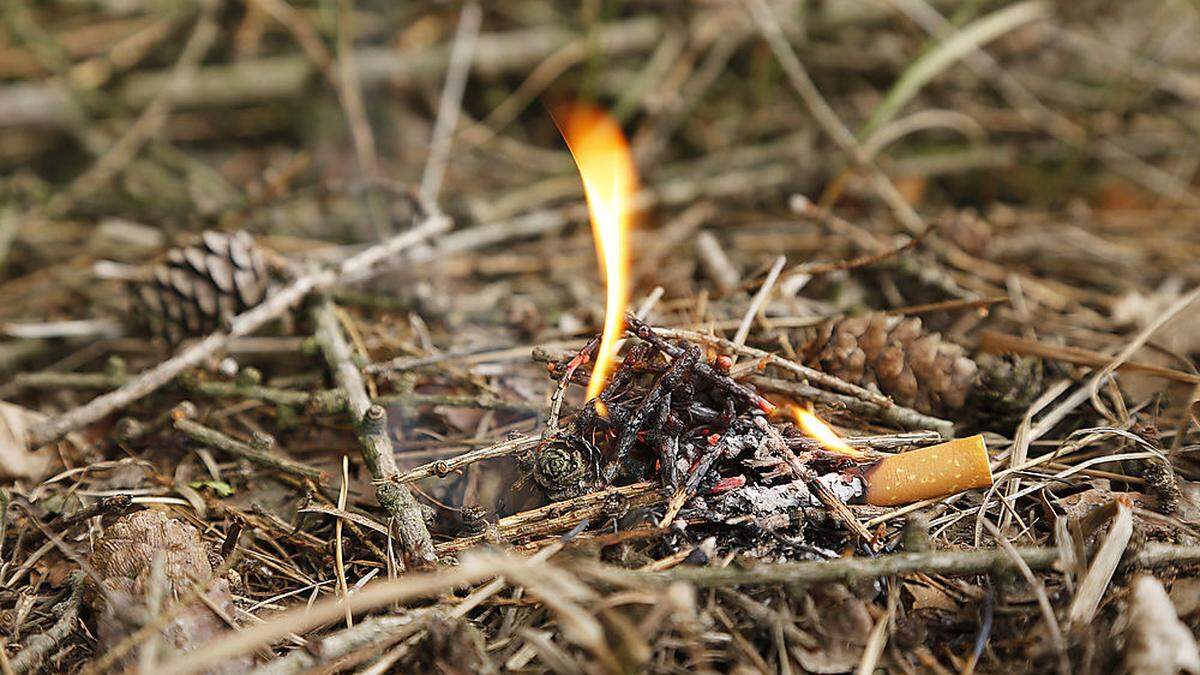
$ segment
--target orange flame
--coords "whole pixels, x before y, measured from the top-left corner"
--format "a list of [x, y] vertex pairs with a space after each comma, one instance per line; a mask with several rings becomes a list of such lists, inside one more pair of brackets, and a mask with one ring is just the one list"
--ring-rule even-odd
[[790, 406], [797, 424], [806, 434], [815, 439], [827, 450], [843, 454], [858, 459], [866, 457], [863, 453], [847, 444], [837, 433], [811, 411], [797, 406]]
[[587, 397], [592, 400], [600, 393], [613, 366], [617, 343], [624, 329], [624, 313], [629, 297], [628, 243], [627, 236], [631, 223], [631, 202], [636, 189], [637, 177], [628, 144], [616, 120], [594, 106], [575, 104], [554, 112], [553, 116], [574, 158], [582, 178], [588, 210], [600, 266], [606, 282], [606, 310], [601, 342], [587, 390]]

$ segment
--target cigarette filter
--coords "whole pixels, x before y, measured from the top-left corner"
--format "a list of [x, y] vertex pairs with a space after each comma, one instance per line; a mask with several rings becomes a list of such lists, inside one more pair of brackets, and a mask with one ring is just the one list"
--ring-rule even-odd
[[866, 485], [866, 503], [879, 506], [894, 506], [953, 494], [970, 489], [991, 486], [993, 482], [986, 446], [982, 435], [977, 435], [887, 457], [864, 469], [864, 481]]

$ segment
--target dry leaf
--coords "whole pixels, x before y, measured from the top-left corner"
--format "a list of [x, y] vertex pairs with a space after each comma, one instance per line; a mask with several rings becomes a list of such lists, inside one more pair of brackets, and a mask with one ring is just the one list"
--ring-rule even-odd
[[1138, 575], [1132, 582], [1129, 596], [1128, 623], [1126, 630], [1125, 661], [1128, 672], [1132, 675], [1174, 675], [1181, 671], [1194, 674], [1200, 673], [1200, 651], [1190, 630], [1179, 619], [1166, 591], [1157, 579], [1148, 575]]
[[1200, 426], [1200, 400], [1192, 402], [1190, 406], [1190, 412], [1194, 423], [1198, 426]]
[[811, 651], [797, 646], [792, 649], [792, 653], [806, 671], [816, 673], [839, 673], [850, 672], [858, 665], [874, 625], [865, 603], [840, 584], [821, 584], [813, 588], [809, 595], [812, 605], [812, 615], [818, 618], [812, 629], [821, 634], [820, 647]]
[[962, 606], [941, 589], [917, 583], [905, 583], [904, 588], [913, 598], [912, 610], [917, 611], [929, 608], [953, 612], [957, 612]]
[[47, 475], [55, 458], [54, 453], [48, 448], [39, 452], [29, 450], [27, 443], [28, 432], [31, 427], [44, 419], [43, 415], [16, 405], [0, 401], [0, 480], [26, 479], [39, 480]]

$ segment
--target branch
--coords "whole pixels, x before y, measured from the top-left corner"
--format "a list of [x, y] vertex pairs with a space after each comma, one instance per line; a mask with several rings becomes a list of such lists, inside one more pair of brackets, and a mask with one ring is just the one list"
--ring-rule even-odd
[[427, 238], [448, 229], [449, 219], [435, 215], [416, 225], [411, 229], [345, 260], [335, 268], [320, 270], [301, 276], [257, 306], [233, 318], [227, 329], [218, 331], [184, 349], [172, 358], [140, 374], [133, 380], [114, 391], [100, 396], [85, 404], [41, 423], [30, 431], [29, 447], [36, 448], [63, 437], [68, 433], [99, 420], [166, 385], [180, 373], [201, 363], [223, 349], [234, 338], [249, 334], [282, 314], [310, 293], [328, 290], [346, 277], [370, 275], [378, 265]]
[[396, 480], [400, 476], [388, 430], [387, 414], [385, 408], [370, 401], [361, 372], [352, 359], [352, 353], [337, 319], [332, 302], [324, 297], [313, 310], [313, 317], [317, 326], [315, 336], [336, 383], [345, 393], [350, 414], [356, 421], [362, 456], [373, 477], [379, 503], [395, 521], [402, 546], [417, 566], [435, 565], [437, 557], [421, 508], [408, 488]]

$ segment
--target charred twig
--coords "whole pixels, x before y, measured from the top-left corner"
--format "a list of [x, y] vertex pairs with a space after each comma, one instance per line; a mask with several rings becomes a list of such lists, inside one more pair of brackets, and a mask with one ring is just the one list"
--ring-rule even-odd
[[332, 302], [326, 298], [320, 301], [312, 311], [317, 327], [315, 336], [337, 384], [345, 391], [350, 412], [356, 421], [363, 458], [375, 481], [376, 495], [380, 504], [395, 522], [404, 548], [417, 566], [433, 565], [436, 561], [436, 555], [420, 505], [407, 487], [396, 480], [400, 473], [395, 461], [394, 450], [388, 434], [387, 413], [383, 407], [370, 401], [360, 371], [353, 361], [350, 348], [337, 321]]
[[257, 464], [320, 483], [327, 479], [324, 471], [271, 452], [269, 446], [259, 447], [239, 441], [218, 431], [186, 418], [179, 418], [174, 421], [174, 428], [198, 443], [215, 448], [246, 459]]
[[618, 438], [617, 446], [604, 470], [603, 479], [610, 484], [625, 460], [643, 426], [653, 414], [657, 413], [666, 400], [666, 410], [669, 410], [669, 397], [672, 390], [681, 384], [700, 362], [701, 349], [694, 345], [685, 350], [657, 381], [638, 406], [625, 422]]
[[278, 317], [309, 294], [329, 289], [346, 277], [372, 274], [377, 266], [427, 238], [445, 230], [450, 223], [443, 217], [434, 215], [405, 232], [345, 260], [335, 267], [312, 272], [298, 278], [257, 306], [233, 318], [227, 328], [213, 333], [181, 351], [173, 357], [142, 373], [126, 384], [62, 415], [55, 416], [33, 428], [29, 436], [29, 447], [37, 448], [58, 439], [70, 432], [92, 423], [161, 388], [183, 371], [198, 365], [224, 348], [232, 338], [246, 335]]
[[769, 445], [773, 449], [784, 459], [784, 463], [795, 479], [805, 481], [810, 490], [841, 522], [869, 548], [873, 539], [869, 531], [858, 520], [845, 504], [822, 483], [817, 480], [812, 470], [803, 464], [791, 449], [778, 430], [761, 418], [756, 418], [755, 422], [760, 430], [766, 433]]
[[100, 498], [97, 502], [76, 512], [47, 524], [48, 529], [57, 532], [67, 529], [78, 523], [83, 522], [93, 517], [114, 514], [120, 514], [129, 509], [132, 504], [132, 497], [128, 495], [116, 495]]
[[[775, 411], [775, 406], [748, 387], [734, 380], [729, 376], [715, 370], [708, 363], [700, 362], [695, 365], [696, 372], [715, 385], [740, 398], [763, 411], [769, 413]], [[684, 354], [685, 348], [673, 344], [664, 339], [647, 323], [630, 314], [626, 318], [627, 323], [632, 327], [635, 335], [639, 338], [651, 343], [661, 351], [675, 358], [679, 358]]]

